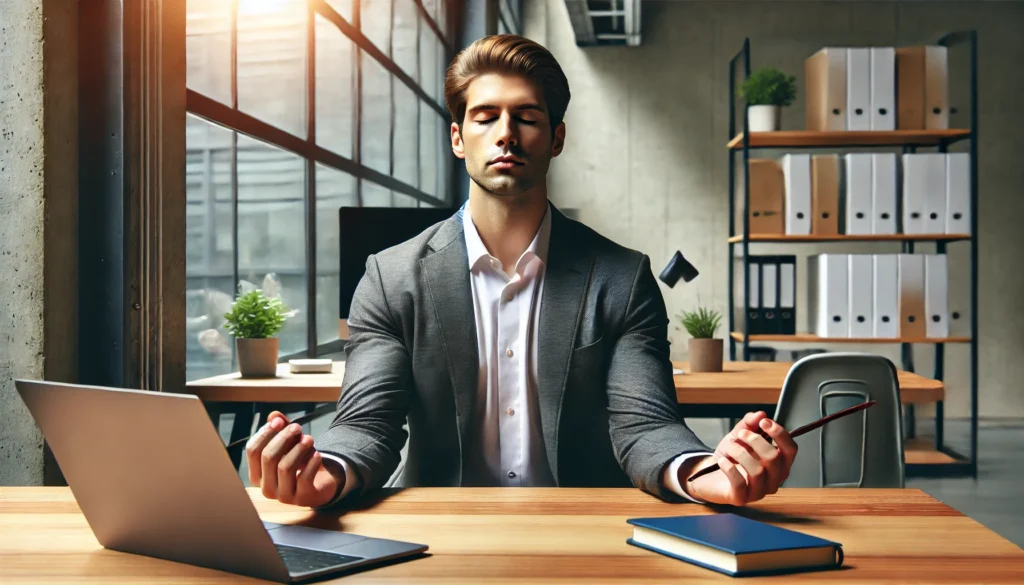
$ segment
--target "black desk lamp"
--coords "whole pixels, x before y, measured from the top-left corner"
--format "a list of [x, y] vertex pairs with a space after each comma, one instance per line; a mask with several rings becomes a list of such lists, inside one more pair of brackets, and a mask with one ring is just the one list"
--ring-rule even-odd
[[685, 282], [690, 282], [699, 275], [698, 270], [682, 255], [680, 251], [676, 252], [658, 278], [671, 288], [673, 288], [681, 276]]

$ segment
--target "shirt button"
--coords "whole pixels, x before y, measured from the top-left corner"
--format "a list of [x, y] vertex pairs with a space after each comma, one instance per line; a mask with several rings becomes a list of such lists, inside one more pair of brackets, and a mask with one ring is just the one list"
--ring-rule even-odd
[[506, 350], [506, 356], [510, 358], [514, 355], [513, 350], [510, 348]]
[[508, 408], [507, 409], [507, 414], [510, 416], [514, 415], [515, 410], [511, 407], [510, 407]]
[[514, 478], [516, 477], [516, 473], [513, 471], [509, 471], [508, 473], [508, 477], [510, 478]]

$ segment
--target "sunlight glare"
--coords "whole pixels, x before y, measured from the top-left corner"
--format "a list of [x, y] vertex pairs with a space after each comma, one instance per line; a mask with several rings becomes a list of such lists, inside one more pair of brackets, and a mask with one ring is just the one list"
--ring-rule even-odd
[[305, 9], [305, 0], [239, 0], [239, 14], [250, 15], [268, 14], [293, 13], [300, 12]]

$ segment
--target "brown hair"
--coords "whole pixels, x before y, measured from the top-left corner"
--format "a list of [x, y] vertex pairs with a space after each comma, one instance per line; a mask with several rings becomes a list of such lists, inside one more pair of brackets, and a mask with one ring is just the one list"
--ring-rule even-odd
[[560, 66], [551, 53], [538, 43], [517, 35], [506, 34], [487, 36], [477, 40], [457, 54], [448, 68], [445, 77], [445, 101], [452, 118], [461, 128], [466, 112], [466, 92], [469, 85], [476, 76], [488, 72], [521, 75], [533, 80], [541, 87], [548, 112], [552, 130], [562, 121], [570, 99], [568, 82]]

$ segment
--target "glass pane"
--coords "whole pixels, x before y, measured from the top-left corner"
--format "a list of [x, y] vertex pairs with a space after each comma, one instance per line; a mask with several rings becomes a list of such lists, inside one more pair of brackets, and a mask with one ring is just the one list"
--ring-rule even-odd
[[238, 249], [239, 279], [263, 289], [269, 295], [279, 295], [292, 312], [279, 335], [281, 354], [305, 351], [307, 324], [306, 295], [307, 279], [305, 255], [305, 220], [304, 205], [305, 163], [300, 157], [243, 135], [238, 135]]
[[317, 191], [316, 195], [317, 229], [316, 237], [317, 275], [316, 306], [317, 344], [322, 344], [338, 339], [338, 321], [340, 313], [340, 294], [339, 263], [340, 259], [338, 214], [340, 207], [356, 207], [355, 178], [346, 173], [318, 165], [316, 169], [316, 179]]
[[354, 80], [355, 44], [332, 23], [318, 15], [316, 21], [316, 140], [319, 145], [348, 158], [353, 158]]
[[393, 53], [392, 57], [395, 63], [414, 80], [418, 82], [417, 67], [418, 63], [417, 54], [419, 12], [413, 0], [395, 0], [394, 11], [394, 26], [392, 44]]
[[498, 19], [498, 34], [509, 34], [509, 29], [505, 25], [505, 19], [504, 15]]
[[447, 0], [437, 0], [437, 10], [435, 18], [435, 22], [437, 23], [438, 27], [445, 39], [450, 39], [450, 34], [447, 28], [447, 8], [448, 4]]
[[230, 34], [232, 0], [186, 0], [186, 45], [187, 87], [208, 97], [226, 104], [231, 104], [231, 57]]
[[386, 55], [390, 55], [390, 44], [392, 0], [361, 0], [360, 7], [360, 24], [363, 34], [379, 49]]
[[[446, 57], [444, 47], [440, 39], [434, 36], [433, 41], [437, 56], [438, 72], [437, 79], [434, 92], [435, 98], [439, 104], [445, 104], [443, 83], [444, 85], [444, 74], [449, 62]], [[424, 86], [425, 91], [430, 95], [429, 86]]]
[[362, 96], [361, 163], [384, 174], [390, 174], [390, 147], [392, 118], [391, 111], [391, 76], [383, 66], [365, 52], [361, 52], [362, 70]]
[[439, 117], [436, 111], [421, 100], [420, 104], [419, 137], [419, 159], [420, 163], [419, 174], [419, 186], [420, 190], [431, 196], [437, 196], [437, 171], [439, 162], [438, 137], [438, 127], [436, 122]]
[[187, 114], [186, 128], [186, 377], [191, 380], [232, 372], [233, 343], [224, 325], [223, 314], [230, 310], [233, 290], [233, 259], [231, 189], [231, 153], [232, 131]]
[[[426, 23], [421, 23], [419, 30], [419, 80], [420, 86], [428, 96], [436, 98], [436, 89], [441, 83], [444, 72], [444, 66], [440, 60], [437, 48], [437, 36]], [[443, 95], [439, 103], [443, 103]]]
[[418, 200], [408, 195], [397, 192], [393, 192], [393, 207], [417, 207]]
[[327, 0], [327, 4], [331, 6], [337, 12], [350, 23], [353, 21], [353, 8], [354, 4], [353, 0]]
[[239, 0], [238, 25], [238, 94], [239, 109], [259, 119], [300, 137], [306, 137], [306, 8], [304, 0]]
[[437, 197], [443, 201], [448, 201], [451, 197], [450, 189], [451, 163], [454, 156], [451, 151], [449, 130], [450, 125], [445, 118], [436, 118], [438, 125], [438, 178]]
[[412, 186], [418, 185], [418, 106], [421, 102], [414, 92], [402, 81], [396, 79], [392, 82], [395, 94], [394, 140], [393, 144], [394, 154], [394, 168], [393, 177]]
[[362, 194], [362, 207], [392, 207], [392, 202], [391, 191], [380, 185], [367, 180], [361, 180]]

